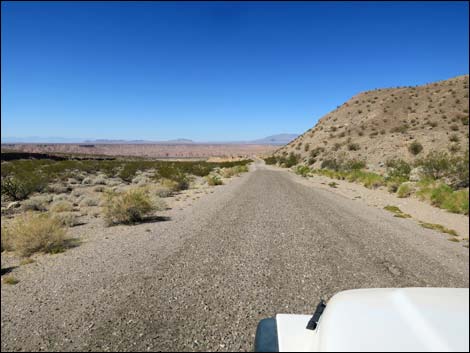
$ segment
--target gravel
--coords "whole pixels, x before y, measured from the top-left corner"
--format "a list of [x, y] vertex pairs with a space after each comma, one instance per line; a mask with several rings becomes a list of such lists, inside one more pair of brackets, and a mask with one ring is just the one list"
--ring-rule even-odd
[[244, 351], [252, 349], [257, 322], [278, 313], [311, 313], [320, 299], [327, 299], [340, 290], [357, 288], [426, 286], [469, 287], [469, 250], [449, 241], [442, 234], [421, 227], [411, 220], [395, 218], [386, 211], [370, 207], [329, 191], [296, 183], [288, 172], [269, 170], [257, 164], [254, 171], [193, 201], [190, 207], [166, 211], [160, 221], [133, 226], [120, 226], [105, 228], [98, 222], [75, 228], [76, 232], [83, 232], [83, 244], [62, 254], [41, 257], [37, 262], [14, 269], [12, 274], [21, 281], [14, 286], [2, 284], [1, 315], [2, 351], [35, 350], [162, 351]]

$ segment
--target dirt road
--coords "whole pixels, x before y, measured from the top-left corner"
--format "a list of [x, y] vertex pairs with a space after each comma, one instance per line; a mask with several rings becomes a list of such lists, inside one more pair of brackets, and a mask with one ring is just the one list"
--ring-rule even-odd
[[311, 313], [321, 298], [327, 299], [337, 291], [354, 288], [424, 286], [469, 287], [469, 252], [462, 245], [448, 241], [445, 235], [421, 227], [411, 220], [395, 218], [387, 212], [321, 189], [305, 186], [295, 181], [296, 176], [257, 165], [256, 170], [196, 201], [189, 209], [168, 211], [168, 221], [128, 227], [122, 226], [97, 230], [89, 241], [74, 249], [20, 269], [17, 275], [21, 282], [14, 286], [2, 285], [2, 350], [212, 350], [251, 350], [258, 320], [280, 313]]

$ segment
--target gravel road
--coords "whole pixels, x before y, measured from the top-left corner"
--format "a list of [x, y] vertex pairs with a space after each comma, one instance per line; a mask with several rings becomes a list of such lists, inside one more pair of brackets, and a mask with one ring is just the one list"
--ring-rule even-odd
[[14, 274], [21, 281], [15, 286], [2, 285], [1, 315], [2, 351], [22, 350], [177, 351], [228, 351], [251, 350], [257, 323], [260, 319], [280, 313], [311, 313], [321, 298], [327, 299], [340, 290], [357, 288], [424, 286], [469, 287], [469, 252], [462, 245], [448, 241], [445, 235], [421, 227], [409, 219], [400, 219], [387, 212], [318, 188], [309, 187], [296, 182], [297, 176], [257, 164], [255, 170], [201, 198], [185, 209], [167, 211], [168, 221], [131, 226], [84, 228], [93, 235], [79, 247], [20, 268]]

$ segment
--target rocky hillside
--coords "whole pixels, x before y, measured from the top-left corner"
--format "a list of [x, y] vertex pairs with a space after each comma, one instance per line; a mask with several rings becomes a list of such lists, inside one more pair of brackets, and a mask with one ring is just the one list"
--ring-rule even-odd
[[412, 161], [435, 150], [444, 150], [454, 154], [464, 153], [468, 149], [469, 99], [469, 76], [467, 75], [420, 86], [380, 89], [360, 93], [320, 119], [314, 127], [274, 153], [278, 156], [293, 153], [300, 155], [302, 162], [315, 167], [320, 167], [323, 160], [338, 158], [365, 160], [370, 169], [380, 170], [388, 159], [398, 157], [408, 161]]

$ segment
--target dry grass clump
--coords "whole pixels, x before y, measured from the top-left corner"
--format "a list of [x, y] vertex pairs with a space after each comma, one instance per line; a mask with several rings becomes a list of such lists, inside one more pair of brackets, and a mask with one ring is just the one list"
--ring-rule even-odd
[[12, 221], [8, 223], [2, 231], [2, 247], [17, 252], [20, 256], [27, 257], [36, 252], [55, 253], [63, 251], [67, 240], [65, 236], [66, 231], [63, 225], [56, 219], [47, 214], [34, 214], [29, 212], [16, 218]]
[[388, 205], [383, 208], [386, 210], [393, 213], [394, 215], [394, 217], [401, 218], [411, 218], [411, 216], [409, 214], [403, 213], [399, 207], [391, 205]]
[[397, 192], [397, 196], [400, 198], [405, 198], [411, 196], [411, 195], [415, 190], [415, 189], [412, 183], [406, 182], [404, 183], [402, 183], [398, 188]]
[[73, 212], [60, 212], [62, 213], [57, 213], [52, 216], [54, 219], [58, 220], [61, 225], [68, 227], [73, 227], [80, 224], [77, 213]]
[[47, 206], [52, 200], [53, 199], [51, 195], [39, 195], [30, 198], [22, 202], [22, 206], [23, 210], [30, 211], [45, 211], [47, 210]]
[[99, 202], [98, 200], [90, 197], [84, 197], [79, 203], [79, 205], [83, 207], [84, 206], [90, 207], [93, 206], [98, 206]]
[[111, 192], [107, 193], [105, 203], [103, 209], [103, 215], [105, 220], [108, 225], [121, 224], [129, 224], [143, 221], [145, 217], [151, 214], [157, 209], [146, 191], [141, 188], [135, 188], [122, 193]]
[[50, 184], [47, 188], [49, 192], [56, 194], [66, 193], [70, 191], [71, 189], [70, 187], [57, 183], [55, 184]]
[[10, 275], [8, 276], [4, 276], [2, 279], [3, 283], [11, 285], [15, 285], [15, 284], [19, 283], [19, 279], [18, 281], [14, 276]]
[[71, 193], [72, 196], [77, 197], [81, 196], [86, 192], [83, 189], [75, 188]]
[[64, 200], [63, 201], [59, 201], [55, 202], [51, 205], [50, 210], [53, 212], [59, 213], [60, 212], [68, 212], [73, 211], [73, 205], [71, 202]]
[[172, 194], [173, 193], [171, 189], [167, 187], [163, 186], [156, 186], [153, 191], [158, 197], [165, 198], [170, 197]]
[[436, 230], [437, 231], [455, 236], [458, 236], [458, 234], [455, 230], [451, 229], [449, 229], [439, 224], [428, 223], [424, 222], [420, 222], [420, 225], [425, 228], [430, 229]]
[[217, 175], [213, 174], [205, 177], [208, 184], [209, 185], [211, 186], [222, 185], [223, 183], [222, 179]]

